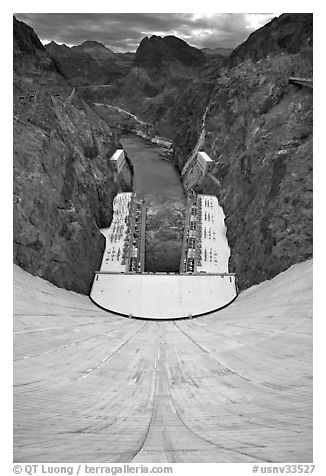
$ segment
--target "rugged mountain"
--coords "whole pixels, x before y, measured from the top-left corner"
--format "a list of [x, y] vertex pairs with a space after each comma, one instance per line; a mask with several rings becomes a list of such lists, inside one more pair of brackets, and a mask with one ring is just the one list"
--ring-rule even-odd
[[14, 16], [13, 23], [14, 34], [13, 43], [14, 71], [14, 80], [17, 74], [23, 76], [23, 71], [35, 77], [40, 76], [42, 72], [46, 71], [49, 75], [53, 75], [57, 84], [63, 84], [63, 79], [58, 74], [62, 73], [59, 64], [55, 61], [51, 60], [48, 55], [45, 54], [45, 50], [42, 44], [32, 28], [24, 23], [19, 21]]
[[90, 81], [99, 80], [101, 83], [102, 77], [102, 72], [98, 66], [98, 62], [86, 52], [73, 51], [72, 49], [65, 45], [58, 45], [53, 41], [45, 46], [46, 50], [53, 60], [58, 64], [65, 77], [71, 80], [75, 79], [74, 85], [89, 83]]
[[114, 80], [124, 77], [130, 69], [133, 58], [133, 54], [114, 54], [111, 50], [100, 43], [95, 41], [86, 41], [80, 45], [69, 47], [65, 45], [58, 45], [53, 41], [45, 46], [46, 50], [54, 61], [59, 65], [62, 72], [71, 81], [74, 86], [104, 85], [109, 84]]
[[111, 95], [104, 96], [102, 102], [110, 102], [134, 113], [144, 120], [151, 123], [155, 122], [161, 118], [188, 84], [206, 64], [206, 56], [196, 48], [192, 47], [182, 40], [173, 36], [161, 37], [155, 36], [145, 37], [141, 42], [135, 54], [132, 67], [126, 76], [116, 83], [115, 96]]
[[99, 266], [104, 246], [104, 240], [98, 228], [109, 225], [112, 217], [112, 201], [117, 191], [131, 187], [131, 170], [125, 170], [119, 182], [115, 178], [108, 159], [116, 148], [114, 135], [110, 129], [83, 100], [62, 75], [32, 29], [14, 18], [14, 262], [29, 272], [49, 280], [58, 286], [84, 293], [88, 293], [93, 277], [93, 273]]
[[108, 58], [112, 59], [114, 55], [114, 52], [99, 42], [95, 41], [89, 41], [89, 40], [84, 42], [80, 45], [74, 46], [70, 49], [74, 52], [81, 52], [86, 53], [96, 60], [101, 62], [107, 60]]
[[[105, 83], [100, 85], [98, 81], [87, 80], [89, 85], [84, 84], [78, 88], [83, 97], [90, 103], [102, 103], [117, 106], [134, 113], [147, 122], [155, 122], [161, 118], [188, 84], [191, 79], [195, 77], [199, 69], [203, 68], [209, 60], [202, 52], [192, 47], [185, 42], [173, 36], [163, 37], [153, 36], [149, 38], [144, 38], [140, 44], [135, 54], [114, 54], [115, 63], [110, 64], [110, 74], [107, 69]], [[58, 55], [54, 55], [64, 71], [65, 67]], [[91, 68], [93, 74], [98, 70], [98, 66]], [[76, 83], [76, 76], [71, 79]]]
[[[230, 65], [217, 69], [210, 67], [195, 79], [167, 112], [155, 128], [173, 139], [176, 151], [175, 160], [183, 174], [184, 185], [188, 188], [191, 159], [199, 148], [205, 150], [215, 162], [214, 172], [197, 187], [198, 191], [216, 194], [224, 207], [229, 243], [232, 249], [231, 269], [238, 274], [241, 289], [271, 277], [293, 264], [312, 257], [312, 89], [289, 84], [289, 76], [312, 77], [312, 15], [300, 14], [286, 14], [273, 21], [251, 36], [232, 53]], [[264, 38], [271, 51], [266, 47], [261, 51]]]
[[49, 55], [53, 58], [57, 55], [63, 57], [70, 57], [71, 55], [71, 48], [64, 44], [58, 44], [54, 41], [51, 41], [51, 42], [45, 45], [45, 49]]
[[136, 66], [145, 68], [149, 70], [153, 73], [159, 71], [160, 73], [165, 72], [165, 67], [167, 63], [178, 63], [187, 67], [197, 67], [202, 65], [205, 61], [205, 55], [199, 50], [189, 45], [184, 41], [174, 36], [167, 36], [163, 38], [162, 37], [153, 35], [150, 38], [146, 37], [142, 40], [136, 52], [133, 64]]
[[80, 45], [69, 48], [65, 45], [58, 45], [53, 42], [46, 45], [46, 49], [64, 74], [73, 84], [88, 103], [102, 103], [117, 106], [127, 110], [148, 122], [156, 122], [161, 118], [188, 84], [208, 62], [217, 62], [225, 58], [221, 56], [209, 57], [196, 48], [192, 47], [182, 40], [173, 36], [161, 37], [155, 35], [150, 38], [146, 37], [142, 40], [135, 54], [125, 53], [113, 53], [102, 44], [94, 41], [86, 41]]
[[298, 14], [283, 14], [279, 17], [274, 19], [259, 29], [252, 33], [246, 41], [233, 50], [230, 59], [232, 65], [238, 64], [246, 59], [250, 59], [256, 61], [272, 54], [288, 53], [292, 54], [300, 52], [305, 48], [311, 48], [313, 40], [313, 15], [308, 13], [300, 13]]

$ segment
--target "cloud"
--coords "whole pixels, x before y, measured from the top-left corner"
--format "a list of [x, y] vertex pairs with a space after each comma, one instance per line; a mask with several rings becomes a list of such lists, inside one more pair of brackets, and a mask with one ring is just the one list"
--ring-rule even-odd
[[16, 14], [18, 20], [23, 21], [32, 27], [44, 43], [54, 40], [59, 43], [64, 43], [68, 45], [77, 45], [86, 40], [97, 40], [115, 51], [135, 51], [143, 38], [153, 34], [164, 36], [172, 34], [181, 38], [197, 48], [212, 47], [224, 47], [233, 48], [246, 39], [252, 31], [260, 27], [272, 19], [277, 14], [215, 13], [217, 14], [194, 13], [20, 13]]

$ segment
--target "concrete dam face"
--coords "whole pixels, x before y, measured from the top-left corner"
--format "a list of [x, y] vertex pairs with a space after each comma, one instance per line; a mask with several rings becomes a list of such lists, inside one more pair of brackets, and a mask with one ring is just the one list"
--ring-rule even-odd
[[203, 463], [312, 462], [312, 260], [292, 267], [271, 280], [246, 290], [227, 308], [202, 317], [177, 321], [144, 321], [111, 314], [98, 308], [85, 296], [59, 288], [14, 266], [14, 462], [58, 462], [62, 461], [110, 463], [164, 463], [168, 462]]

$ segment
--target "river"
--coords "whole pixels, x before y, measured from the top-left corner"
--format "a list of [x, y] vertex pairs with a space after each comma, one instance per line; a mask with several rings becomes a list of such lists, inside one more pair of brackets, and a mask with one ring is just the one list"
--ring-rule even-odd
[[138, 197], [145, 200], [147, 206], [146, 239], [145, 272], [179, 272], [185, 214], [187, 200], [183, 189], [179, 172], [173, 164], [164, 158], [164, 149], [153, 144], [135, 135], [121, 137], [120, 141], [134, 167], [134, 191]]

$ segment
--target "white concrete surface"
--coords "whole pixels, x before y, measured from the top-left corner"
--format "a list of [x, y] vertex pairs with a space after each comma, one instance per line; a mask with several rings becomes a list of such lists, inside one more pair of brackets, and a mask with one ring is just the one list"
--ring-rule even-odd
[[312, 462], [312, 262], [308, 261], [293, 267], [271, 280], [245, 291], [229, 307], [210, 315], [183, 321], [142, 321], [108, 314], [91, 303], [87, 297], [60, 289], [15, 267], [14, 272], [14, 462], [96, 462], [100, 463], [143, 462], [233, 463], [250, 462]]
[[91, 299], [97, 304], [105, 309], [125, 315], [131, 314], [135, 317], [141, 317], [151, 319], [165, 319], [180, 318], [202, 314], [218, 309], [228, 304], [235, 298], [237, 293], [234, 276], [207, 275], [151, 274], [97, 274], [90, 295]]
[[228, 273], [228, 265], [230, 254], [230, 250], [227, 239], [226, 232], [226, 227], [224, 222], [225, 216], [222, 207], [219, 205], [217, 197], [208, 195], [198, 195], [201, 206], [201, 223], [202, 227], [201, 236], [201, 258], [200, 256], [201, 265], [197, 265], [197, 272], [218, 273]]
[[126, 192], [128, 193], [120, 193], [115, 196], [113, 203], [113, 216], [111, 224], [109, 228], [103, 228], [100, 230], [106, 241], [106, 246], [104, 251], [100, 270], [108, 272], [125, 272], [126, 266], [123, 262], [123, 251], [125, 243], [125, 239], [127, 238], [127, 227], [126, 220], [129, 215], [129, 205], [131, 201], [132, 193]]

